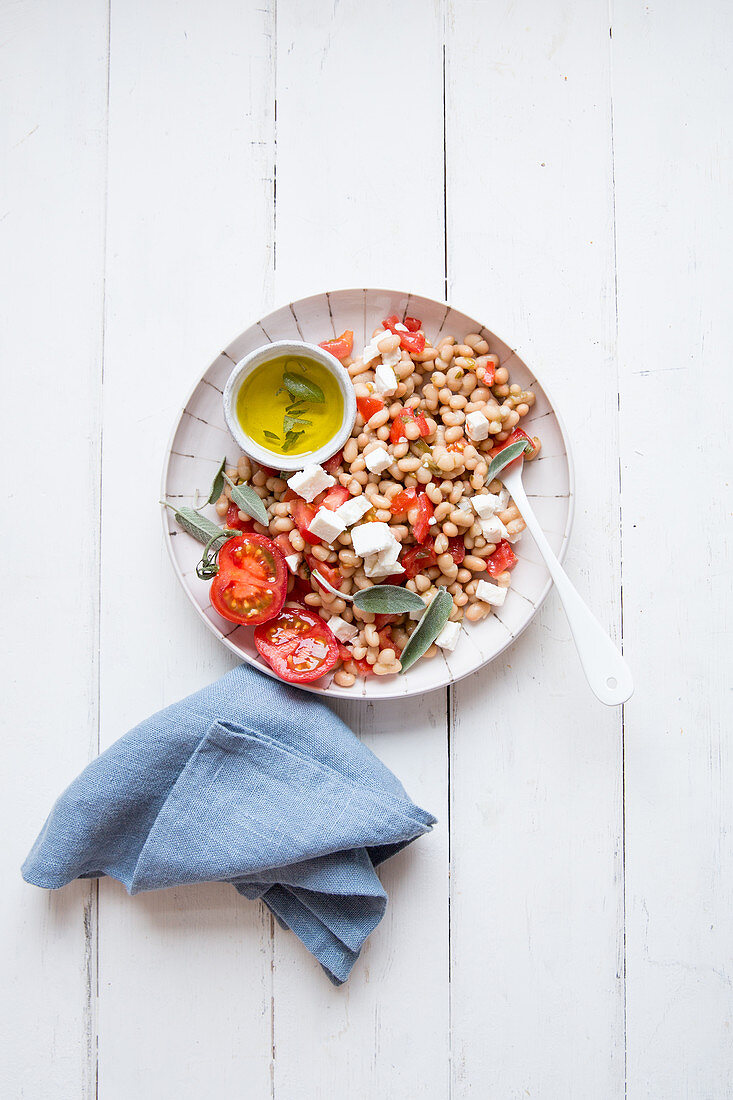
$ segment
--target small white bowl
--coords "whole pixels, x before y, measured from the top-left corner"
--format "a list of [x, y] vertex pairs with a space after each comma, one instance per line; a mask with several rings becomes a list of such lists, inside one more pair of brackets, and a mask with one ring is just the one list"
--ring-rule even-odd
[[[354, 389], [347, 371], [336, 358], [317, 345], [301, 341], [281, 341], [264, 345], [248, 354], [236, 364], [227, 381], [223, 393], [223, 405], [225, 421], [232, 436], [242, 450], [259, 463], [279, 470], [294, 471], [302, 469], [307, 465], [322, 463], [342, 448], [350, 436], [356, 416], [356, 402]], [[242, 384], [249, 374], [264, 363], [279, 358], [284, 355], [301, 356], [313, 359], [325, 367], [334, 377], [338, 383], [343, 397], [344, 411], [340, 428], [327, 444], [315, 451], [295, 456], [283, 455], [262, 446], [244, 432], [236, 414], [237, 397]]]

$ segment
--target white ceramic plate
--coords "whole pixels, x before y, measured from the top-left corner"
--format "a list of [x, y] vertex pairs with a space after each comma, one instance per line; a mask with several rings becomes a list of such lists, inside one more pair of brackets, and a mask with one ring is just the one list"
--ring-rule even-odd
[[[295, 338], [317, 343], [352, 328], [356, 350], [360, 351], [376, 325], [392, 313], [419, 317], [432, 344], [445, 334], [460, 338], [471, 332], [481, 333], [510, 373], [510, 381], [535, 392], [537, 401], [522, 424], [529, 433], [539, 435], [543, 446], [539, 458], [525, 466], [524, 484], [546, 535], [561, 560], [565, 553], [573, 516], [574, 478], [569, 446], [561, 421], [535, 375], [510, 348], [478, 322], [442, 302], [402, 292], [376, 289], [347, 289], [316, 295], [288, 304], [249, 327], [217, 357], [191, 392], [176, 424], [163, 469], [162, 496], [176, 506], [193, 505], [195, 494], [206, 500], [214, 474], [225, 454], [233, 466], [240, 451], [225, 426], [221, 393], [234, 364], [262, 343]], [[303, 687], [316, 693], [347, 698], [386, 699], [421, 694], [447, 685], [475, 671], [501, 654], [528, 625], [551, 589], [550, 577], [528, 533], [513, 547], [520, 560], [512, 572], [512, 583], [504, 606], [481, 623], [464, 625], [455, 651], [419, 661], [404, 676], [363, 678], [351, 689], [340, 688], [327, 677], [320, 683]], [[162, 508], [165, 538], [174, 568], [189, 599], [210, 630], [236, 655], [274, 676], [255, 649], [252, 629], [223, 620], [209, 604], [209, 583], [197, 579], [195, 567], [201, 556], [202, 545], [178, 528], [169, 509]], [[204, 511], [217, 519], [213, 507]]]

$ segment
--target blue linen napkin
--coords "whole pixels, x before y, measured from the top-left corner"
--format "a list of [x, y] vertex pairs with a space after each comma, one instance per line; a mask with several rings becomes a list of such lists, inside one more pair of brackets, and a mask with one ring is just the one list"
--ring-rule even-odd
[[437, 819], [411, 802], [397, 779], [326, 705], [243, 664], [211, 685], [141, 722], [91, 763], [58, 799], [21, 870], [27, 882], [51, 890], [78, 878], [115, 877], [130, 893], [204, 881], [229, 881], [245, 898], [262, 898], [283, 927], [290, 928], [312, 952], [335, 984], [345, 982], [365, 941], [384, 915], [388, 898], [374, 870], [378, 864], [430, 829]]

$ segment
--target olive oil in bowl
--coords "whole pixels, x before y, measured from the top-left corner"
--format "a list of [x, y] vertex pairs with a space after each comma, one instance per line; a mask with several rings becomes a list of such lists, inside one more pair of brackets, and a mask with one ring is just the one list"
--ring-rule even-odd
[[303, 343], [281, 342], [258, 349], [239, 363], [232, 373], [224, 391], [224, 411], [228, 427], [241, 448], [262, 464], [288, 470], [301, 468], [308, 462], [323, 462], [345, 444], [350, 434], [356, 414], [355, 395], [348, 373], [338, 360], [317, 346]]

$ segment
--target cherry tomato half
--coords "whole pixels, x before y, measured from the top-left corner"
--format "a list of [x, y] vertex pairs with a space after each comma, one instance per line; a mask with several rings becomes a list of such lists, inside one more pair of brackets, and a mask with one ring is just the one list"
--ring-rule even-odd
[[310, 532], [310, 524], [315, 517], [317, 509], [314, 505], [306, 502], [301, 499], [291, 501], [291, 511], [292, 517], [305, 541], [312, 545], [316, 545], [320, 543], [320, 539]]
[[324, 462], [322, 464], [327, 473], [334, 475], [343, 462], [343, 450], [340, 450]]
[[340, 660], [338, 642], [324, 621], [313, 611], [307, 608], [285, 607], [277, 617], [257, 627], [254, 633], [254, 639], [257, 649], [278, 676], [291, 683], [304, 683], [316, 680], [332, 669]]
[[430, 535], [425, 544], [412, 547], [403, 554], [400, 561], [405, 571], [407, 579], [412, 579], [419, 573], [437, 564], [437, 559], [434, 549], [434, 539]]
[[278, 614], [285, 600], [287, 585], [287, 566], [280, 550], [268, 537], [251, 533], [229, 539], [219, 551], [219, 572], [212, 582], [210, 592], [211, 605], [223, 617], [233, 622], [254, 625], [262, 623]]
[[[308, 566], [311, 571], [317, 570], [324, 579], [333, 587], [339, 589], [341, 586], [343, 579], [339, 571], [332, 566], [318, 560], [311, 555], [306, 553], [306, 561]], [[318, 583], [318, 577], [313, 578]], [[323, 588], [323, 584], [318, 586]]]
[[239, 509], [236, 504], [230, 503], [227, 510], [225, 524], [227, 528], [252, 533], [254, 532], [253, 521], [240, 521], [239, 514]]

